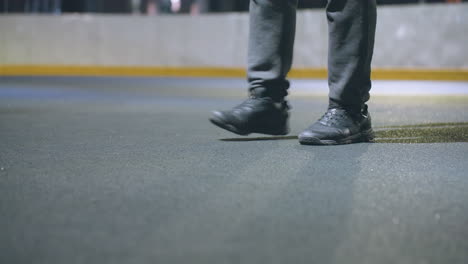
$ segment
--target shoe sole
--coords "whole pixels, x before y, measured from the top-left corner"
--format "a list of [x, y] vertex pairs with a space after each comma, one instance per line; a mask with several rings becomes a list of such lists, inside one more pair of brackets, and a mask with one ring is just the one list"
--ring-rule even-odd
[[269, 135], [278, 136], [282, 135], [286, 135], [289, 133], [289, 129], [287, 127], [285, 130], [279, 131], [247, 131], [239, 129], [236, 127], [230, 124], [228, 124], [221, 120], [214, 118], [209, 118], [210, 122], [215, 125], [221, 128], [241, 136], [246, 136], [252, 133], [256, 133]]
[[356, 143], [365, 142], [374, 142], [374, 133], [372, 129], [373, 128], [370, 129], [362, 132], [348, 137], [340, 140], [323, 140], [314, 137], [300, 138], [299, 139], [300, 144], [305, 145], [340, 145]]

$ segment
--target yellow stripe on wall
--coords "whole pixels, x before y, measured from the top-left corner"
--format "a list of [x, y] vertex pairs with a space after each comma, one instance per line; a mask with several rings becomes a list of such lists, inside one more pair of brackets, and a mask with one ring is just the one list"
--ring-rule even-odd
[[[152, 77], [246, 77], [245, 69], [241, 68], [201, 67], [157, 67], [135, 66], [85, 66], [63, 65], [0, 65], [0, 76], [119, 76]], [[377, 68], [373, 70], [372, 78], [376, 80], [425, 80], [464, 81], [468, 81], [468, 69], [389, 69]], [[291, 71], [288, 77], [295, 78], [302, 78], [323, 79], [327, 79], [327, 72], [325, 68], [298, 68]]]
[[140, 76], [175, 77], [241, 77], [245, 76], [245, 70], [234, 68], [197, 67], [154, 67], [132, 66], [87, 66], [55, 65], [5, 65], [0, 67], [0, 75], [7, 76], [91, 76]]

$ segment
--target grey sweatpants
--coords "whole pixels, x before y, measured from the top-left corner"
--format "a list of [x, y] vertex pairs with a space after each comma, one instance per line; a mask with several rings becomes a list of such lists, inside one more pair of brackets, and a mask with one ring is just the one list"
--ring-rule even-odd
[[[328, 75], [330, 103], [352, 108], [360, 109], [363, 103], [369, 100], [369, 93], [371, 86], [370, 74], [371, 70], [370, 66], [373, 52], [376, 20], [376, 0], [328, 0], [326, 11], [329, 29]], [[289, 84], [286, 78], [292, 63], [296, 18], [297, 0], [250, 0], [250, 27], [248, 57], [248, 73], [249, 89], [252, 94], [271, 97], [280, 101], [286, 95]]]

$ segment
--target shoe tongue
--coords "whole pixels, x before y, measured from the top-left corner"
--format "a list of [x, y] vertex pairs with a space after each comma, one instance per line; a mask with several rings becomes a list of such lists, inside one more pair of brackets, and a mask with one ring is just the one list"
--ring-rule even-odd
[[346, 111], [346, 112], [354, 115], [358, 115], [363, 112], [366, 112], [367, 110], [367, 106], [366, 104], [358, 105], [344, 105], [335, 101], [331, 99], [330, 98], [328, 109], [340, 109]]
[[348, 111], [342, 108], [329, 108], [328, 111], [329, 113], [334, 114], [346, 112]]
[[329, 108], [328, 111], [334, 114], [338, 114], [343, 113], [353, 117], [359, 116], [361, 113], [361, 111], [356, 111], [352, 109], [348, 109], [341, 107], [332, 107], [334, 108]]

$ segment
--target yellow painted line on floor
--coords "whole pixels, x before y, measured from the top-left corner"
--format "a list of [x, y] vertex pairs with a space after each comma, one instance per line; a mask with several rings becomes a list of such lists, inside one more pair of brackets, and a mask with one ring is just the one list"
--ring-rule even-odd
[[[245, 69], [241, 68], [205, 67], [160, 67], [138, 66], [100, 66], [50, 65], [0, 65], [0, 76], [125, 76], [164, 77], [234, 77], [246, 77]], [[377, 68], [373, 70], [372, 78], [375, 80], [425, 80], [432, 81], [436, 80], [445, 81], [468, 81], [468, 69], [389, 69]], [[289, 75], [290, 78], [302, 78], [327, 79], [327, 70], [324, 68], [294, 68]]]

